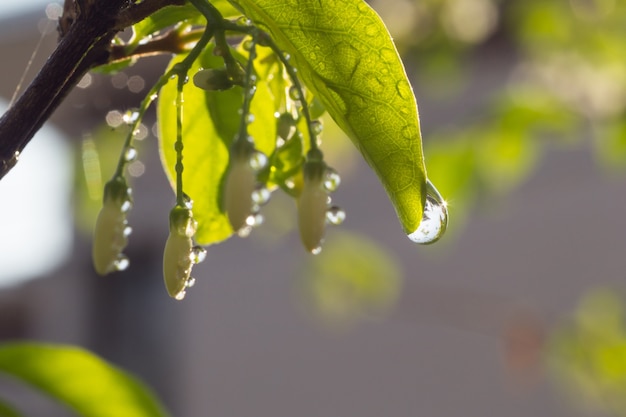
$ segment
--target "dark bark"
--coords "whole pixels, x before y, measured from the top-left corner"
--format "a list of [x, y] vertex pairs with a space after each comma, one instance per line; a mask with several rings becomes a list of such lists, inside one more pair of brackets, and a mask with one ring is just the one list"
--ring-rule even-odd
[[147, 0], [136, 5], [130, 0], [74, 0], [66, 0], [65, 14], [61, 21], [61, 39], [56, 49], [24, 93], [0, 119], [0, 179], [10, 170], [26, 145], [72, 89], [91, 68], [109, 61], [111, 41], [117, 32], [126, 26], [142, 19], [162, 7], [172, 4], [182, 4], [184, 0]]

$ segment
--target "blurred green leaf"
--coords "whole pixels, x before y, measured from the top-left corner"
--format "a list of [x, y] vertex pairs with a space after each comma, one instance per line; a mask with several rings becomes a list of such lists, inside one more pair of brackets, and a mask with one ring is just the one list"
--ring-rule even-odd
[[0, 372], [4, 373], [20, 380], [28, 385], [41, 391], [67, 406], [83, 417], [164, 417], [168, 415], [152, 393], [137, 380], [90, 353], [79, 348], [29, 343], [13, 343], [0, 346]]
[[315, 315], [329, 322], [345, 322], [368, 315], [380, 315], [386, 312], [394, 305], [400, 291], [402, 274], [398, 267], [398, 263], [388, 251], [367, 237], [343, 232], [334, 234], [332, 239], [325, 243], [323, 251], [308, 262], [305, 268], [303, 284], [304, 294]]
[[406, 232], [413, 232], [420, 223], [424, 206], [426, 180], [416, 102], [402, 64], [388, 31], [376, 13], [362, 0], [303, 2], [292, 0], [232, 0], [245, 14], [263, 29], [268, 31], [281, 49], [288, 53], [307, 87], [313, 91], [336, 122], [348, 135], [379, 177], [391, 200]]
[[[226, 91], [206, 91], [197, 87], [190, 81], [185, 86], [183, 92], [183, 112], [184, 170], [183, 174], [184, 190], [194, 201], [193, 212], [198, 224], [198, 229], [195, 238], [198, 243], [206, 245], [219, 242], [231, 236], [233, 232], [229, 221], [221, 206], [222, 187], [229, 160], [229, 147], [238, 130], [241, 117], [239, 113], [243, 100], [242, 90], [239, 86]], [[276, 124], [272, 102], [271, 92], [266, 79], [260, 77], [258, 67], [268, 64], [261, 62], [254, 62], [257, 69], [257, 89], [250, 109], [255, 119], [249, 126], [248, 132], [254, 139], [257, 149], [268, 155], [273, 152], [276, 142]], [[159, 138], [163, 165], [173, 187], [175, 183], [175, 168], [176, 154], [174, 147], [176, 140], [176, 81], [171, 81], [161, 91], [158, 104]], [[224, 68], [223, 60], [213, 54], [213, 47], [209, 46], [192, 66], [189, 74], [191, 78], [200, 68]], [[179, 55], [170, 63], [170, 67], [183, 60], [186, 55]]]

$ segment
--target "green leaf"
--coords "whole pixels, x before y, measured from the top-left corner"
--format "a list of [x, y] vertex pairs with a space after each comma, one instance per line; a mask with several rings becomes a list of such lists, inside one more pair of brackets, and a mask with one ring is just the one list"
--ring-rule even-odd
[[379, 177], [391, 200], [406, 232], [414, 232], [421, 220], [425, 198], [426, 179], [416, 102], [399, 56], [387, 30], [377, 14], [362, 0], [329, 0], [309, 1], [287, 0], [230, 0], [256, 24], [271, 34], [277, 45], [291, 56], [291, 60], [306, 86], [313, 91], [336, 122], [347, 134]]
[[0, 371], [44, 392], [70, 408], [83, 417], [158, 417], [167, 415], [152, 393], [137, 380], [90, 353], [79, 348], [29, 343], [13, 343], [0, 346]]
[[[183, 89], [183, 113], [184, 169], [183, 174], [184, 192], [189, 195], [194, 202], [193, 211], [198, 227], [195, 237], [197, 242], [204, 245], [216, 243], [226, 239], [233, 233], [230, 223], [221, 206], [222, 188], [229, 161], [229, 147], [239, 128], [240, 116], [238, 112], [242, 105], [243, 99], [242, 89], [238, 86], [226, 91], [205, 91], [197, 87], [190, 81]], [[258, 70], [263, 63], [258, 61], [254, 63], [257, 71], [257, 89], [251, 104], [251, 112], [254, 116], [254, 120], [249, 126], [248, 133], [253, 137], [257, 149], [269, 155], [273, 152], [276, 141], [276, 123], [274, 115], [273, 101], [267, 81], [261, 76], [265, 71]], [[176, 140], [176, 81], [171, 81], [161, 91], [158, 106], [160, 148], [164, 168], [174, 188], [175, 185], [175, 172], [176, 154], [174, 148]], [[213, 46], [209, 46], [192, 66], [189, 73], [190, 79], [200, 68], [224, 68], [223, 60], [213, 54]], [[187, 55], [180, 55], [171, 62], [170, 67], [181, 61]]]

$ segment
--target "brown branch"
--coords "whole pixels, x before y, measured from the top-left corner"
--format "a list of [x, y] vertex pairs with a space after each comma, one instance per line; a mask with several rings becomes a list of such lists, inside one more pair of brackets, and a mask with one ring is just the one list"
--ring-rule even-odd
[[[13, 167], [19, 155], [35, 134], [86, 72], [95, 66], [109, 62], [111, 41], [120, 28], [120, 22], [134, 21], [150, 11], [153, 12], [166, 5], [180, 4], [182, 0], [146, 0], [141, 3], [129, 5], [128, 0], [66, 0], [64, 15], [60, 22], [61, 39], [57, 47], [30, 85], [15, 103], [0, 119], [0, 179]], [[134, 16], [130, 21], [128, 16]], [[119, 16], [126, 16], [123, 20]]]

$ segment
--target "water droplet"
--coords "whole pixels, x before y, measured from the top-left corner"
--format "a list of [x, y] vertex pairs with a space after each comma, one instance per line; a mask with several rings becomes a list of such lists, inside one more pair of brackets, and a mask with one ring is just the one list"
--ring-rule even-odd
[[131, 124], [135, 122], [139, 117], [139, 112], [136, 110], [127, 110], [122, 117], [123, 122], [127, 124]]
[[315, 135], [317, 135], [321, 134], [323, 130], [323, 126], [321, 122], [319, 120], [315, 120], [311, 122], [311, 129]]
[[253, 213], [253, 214], [249, 216], [246, 220], [246, 224], [250, 227], [257, 227], [261, 225], [264, 221], [264, 218], [262, 214], [258, 213]]
[[269, 200], [271, 196], [271, 192], [266, 187], [262, 186], [253, 191], [252, 196], [252, 200], [256, 205], [260, 206], [266, 204]]
[[414, 242], [421, 244], [428, 244], [433, 243], [440, 239], [447, 227], [448, 221], [448, 217], [447, 204], [432, 183], [428, 180], [427, 185], [427, 194], [422, 221], [416, 231], [408, 235], [408, 238]]
[[123, 231], [123, 235], [126, 239], [127, 238], [131, 235], [132, 231], [132, 227], [128, 226], [126, 226]]
[[341, 178], [337, 171], [332, 168], [326, 168], [324, 176], [324, 180], [323, 185], [325, 190], [329, 192], [334, 192], [339, 186], [341, 182]]
[[120, 254], [117, 259], [113, 262], [113, 265], [116, 271], [122, 271], [128, 268], [129, 264], [130, 264], [129, 259], [125, 256], [126, 255]]
[[248, 113], [245, 117], [245, 121], [248, 125], [249, 124], [253, 122], [254, 122], [255, 118], [254, 114], [250, 113]]
[[153, 101], [156, 100], [158, 97], [158, 93], [156, 92], [152, 94], [149, 99], [151, 100], [149, 101]]
[[241, 238], [245, 238], [249, 236], [252, 230], [252, 227], [248, 226], [243, 226], [245, 227], [241, 227], [237, 232], [237, 235]]
[[203, 247], [199, 246], [194, 246], [191, 251], [190, 254], [190, 258], [192, 262], [192, 263], [197, 264], [202, 262], [206, 259], [207, 251]]
[[132, 201], [127, 199], [123, 201], [120, 207], [120, 211], [123, 213], [125, 213], [131, 210], [132, 206]]
[[194, 203], [190, 196], [186, 194], [184, 194], [183, 197], [185, 208], [190, 209], [190, 211], [193, 207], [193, 203]]
[[401, 131], [402, 135], [405, 139], [411, 139], [413, 136], [413, 129], [409, 126], [404, 126]]
[[397, 82], [396, 87], [397, 92], [401, 98], [405, 99], [409, 99], [411, 96], [411, 88], [406, 80], [401, 80]]
[[343, 223], [346, 217], [346, 214], [344, 210], [337, 206], [332, 206], [327, 210], [326, 214], [326, 218], [327, 222], [333, 225], [339, 225]]
[[186, 288], [190, 288], [194, 286], [196, 283], [196, 279], [192, 277], [191, 277], [186, 281], [185, 286]]
[[302, 97], [299, 89], [295, 86], [291, 86], [289, 89], [289, 96], [292, 100], [297, 101], [302, 99]]
[[291, 55], [290, 54], [285, 52], [283, 55], [283, 57], [285, 61], [289, 61], [291, 59]]
[[395, 51], [389, 48], [384, 48], [379, 51], [379, 55], [383, 61], [387, 63], [391, 63], [396, 59], [397, 55]]
[[184, 299], [186, 295], [186, 291], [184, 290], [182, 290], [174, 296], [175, 299], [179, 301], [180, 301]]
[[268, 160], [267, 161], [267, 156], [263, 153], [259, 151], [255, 151], [251, 156], [249, 162], [251, 168], [255, 171], [259, 171], [263, 169], [267, 164]]
[[311, 250], [311, 253], [314, 255], [318, 255], [322, 250], [322, 246], [319, 246]]
[[248, 93], [251, 96], [253, 96], [256, 92], [257, 87], [254, 85], [249, 88]]
[[137, 157], [137, 151], [134, 147], [130, 147], [126, 149], [124, 153], [124, 159], [126, 162], [130, 162], [134, 161]]

